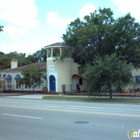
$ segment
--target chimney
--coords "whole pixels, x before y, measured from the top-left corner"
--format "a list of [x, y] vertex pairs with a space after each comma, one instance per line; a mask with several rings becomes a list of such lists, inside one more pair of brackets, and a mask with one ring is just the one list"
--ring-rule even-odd
[[14, 57], [11, 61], [11, 69], [16, 68], [17, 68], [17, 59], [14, 59]]

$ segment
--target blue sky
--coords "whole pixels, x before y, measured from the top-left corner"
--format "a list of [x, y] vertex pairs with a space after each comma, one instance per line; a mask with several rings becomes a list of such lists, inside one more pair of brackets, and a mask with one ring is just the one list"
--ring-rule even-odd
[[69, 23], [79, 17], [81, 18], [97, 9], [102, 8], [109, 8], [113, 11], [116, 18], [124, 15], [129, 12], [134, 17], [135, 17], [138, 22], [140, 21], [140, 15], [139, 17], [140, 9], [139, 11], [140, 0], [0, 0], [0, 25], [4, 25], [4, 32], [0, 32], [0, 51], [5, 53], [9, 53], [15, 51], [22, 53], [31, 54], [42, 48], [47, 45], [58, 42], [62, 42], [62, 34], [64, 34]]

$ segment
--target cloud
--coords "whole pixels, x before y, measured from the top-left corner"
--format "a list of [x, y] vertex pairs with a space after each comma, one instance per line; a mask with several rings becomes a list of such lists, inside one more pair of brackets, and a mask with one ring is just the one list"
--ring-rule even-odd
[[6, 53], [6, 54], [12, 52], [17, 51], [15, 52], [22, 53], [26, 53], [26, 55], [32, 54], [39, 50], [41, 50], [41, 48], [43, 48], [48, 45], [52, 44], [56, 42], [61, 42], [63, 41], [59, 39], [61, 38], [56, 38], [58, 37], [54, 38], [50, 37], [50, 38], [39, 40], [34, 40], [29, 42], [19, 43], [21, 42], [16, 43], [12, 42], [14, 43], [8, 42], [0, 42], [0, 51]]
[[74, 20], [73, 18], [68, 18], [64, 16], [61, 16], [59, 13], [55, 12], [51, 11], [53, 12], [47, 12], [47, 21], [48, 23], [62, 27], [62, 28], [67, 26], [70, 22]]
[[[48, 40], [50, 41], [46, 44], [53, 44], [51, 43], [57, 42], [61, 40], [62, 42], [62, 39], [59, 39], [62, 37], [62, 33], [63, 35], [66, 31], [68, 24], [69, 24], [75, 19], [73, 18], [69, 18], [65, 16], [58, 14], [60, 13], [54, 12], [50, 11], [52, 12], [48, 12], [46, 13], [47, 15], [47, 20], [46, 20], [47, 22], [46, 26], [47, 30], [49, 33], [50, 34], [46, 36], [47, 40]], [[53, 38], [53, 40], [52, 39], [50, 38]], [[53, 41], [55, 42], [51, 42]]]
[[118, 10], [124, 14], [129, 13], [131, 13], [132, 16], [139, 20], [140, 20], [139, 11], [138, 13], [139, 9], [139, 0], [112, 0], [114, 4], [118, 7]]
[[58, 28], [59, 26], [59, 32], [61, 29], [62, 34], [66, 29], [68, 24], [69, 24], [73, 21], [78, 17], [82, 18], [81, 19], [86, 15], [88, 15], [92, 12], [94, 12], [95, 8], [95, 6], [91, 4], [87, 4], [83, 6], [79, 11], [79, 13], [77, 17], [72, 17], [72, 18], [64, 16], [65, 15], [61, 15], [57, 12], [51, 11], [46, 13], [47, 17], [47, 23], [51, 24], [54, 28], [56, 27]]
[[80, 10], [79, 15], [80, 19], [83, 19], [84, 16], [89, 15], [89, 14], [94, 12], [96, 8], [95, 7], [93, 4], [87, 4], [83, 6]]
[[[52, 11], [48, 12], [47, 13], [47, 23], [48, 23], [59, 26], [60, 27], [66, 27], [70, 22], [75, 20], [77, 18], [72, 17], [74, 18], [69, 18], [65, 16], [59, 14], [59, 13]], [[87, 4], [85, 5], [80, 9], [78, 17], [80, 17], [82, 19], [85, 15], [89, 15], [90, 13], [94, 12], [95, 8], [96, 9], [94, 5], [92, 4]]]
[[[0, 19], [5, 21], [8, 23], [5, 26], [4, 31], [6, 28], [6, 32], [12, 37], [15, 38], [15, 33], [16, 31], [17, 33], [18, 31], [16, 39], [19, 35], [20, 38], [25, 32], [24, 30], [26, 27], [26, 31], [37, 26], [39, 22], [36, 18], [37, 18], [37, 8], [35, 4], [35, 0], [0, 0]], [[12, 36], [11, 30], [12, 30], [15, 29], [15, 31]], [[21, 35], [20, 33], [21, 31]]]
[[17, 27], [13, 25], [8, 25], [4, 27], [4, 33], [8, 33], [11, 38], [16, 40], [17, 39], [21, 37], [27, 32], [28, 32], [28, 28], [22, 27]]
[[5, 53], [5, 48], [7, 47], [7, 43], [6, 42], [2, 42], [0, 45], [0, 51]]
[[4, 42], [0, 43], [0, 50], [5, 53], [7, 54], [8, 53], [16, 51], [19, 53], [26, 53], [28, 56], [28, 54], [32, 54], [38, 50], [42, 50], [40, 49], [42, 48], [46, 45], [46, 41], [43, 41], [37, 40], [35, 41], [30, 42], [26, 42], [23, 44], [24, 43], [19, 43], [15, 44], [15, 43]]

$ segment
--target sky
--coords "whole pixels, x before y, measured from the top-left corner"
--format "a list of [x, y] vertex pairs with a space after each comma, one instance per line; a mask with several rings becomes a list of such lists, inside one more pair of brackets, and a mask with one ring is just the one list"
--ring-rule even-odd
[[32, 54], [39, 50], [45, 46], [58, 42], [63, 42], [62, 35], [66, 33], [67, 25], [72, 21], [79, 17], [81, 19], [86, 15], [88, 15], [96, 10], [100, 8], [111, 8], [114, 14], [115, 19], [128, 13], [135, 18], [137, 22], [140, 22], [140, 10], [139, 6], [140, 4], [140, 0], [0, 0], [0, 25], [4, 26], [3, 32], [0, 32], [0, 51], [6, 53], [14, 52], [15, 51], [19, 53], [26, 53], [26, 55]]

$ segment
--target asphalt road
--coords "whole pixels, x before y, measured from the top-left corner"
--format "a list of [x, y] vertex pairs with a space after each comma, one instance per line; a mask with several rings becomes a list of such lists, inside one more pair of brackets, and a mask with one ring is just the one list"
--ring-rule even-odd
[[81, 102], [59, 101], [32, 100], [26, 99], [20, 99], [0, 98], [0, 140], [128, 140], [127, 133], [129, 129], [133, 127], [136, 131], [140, 129], [140, 104], [134, 104], [128, 105], [130, 104], [102, 103], [93, 103]]

